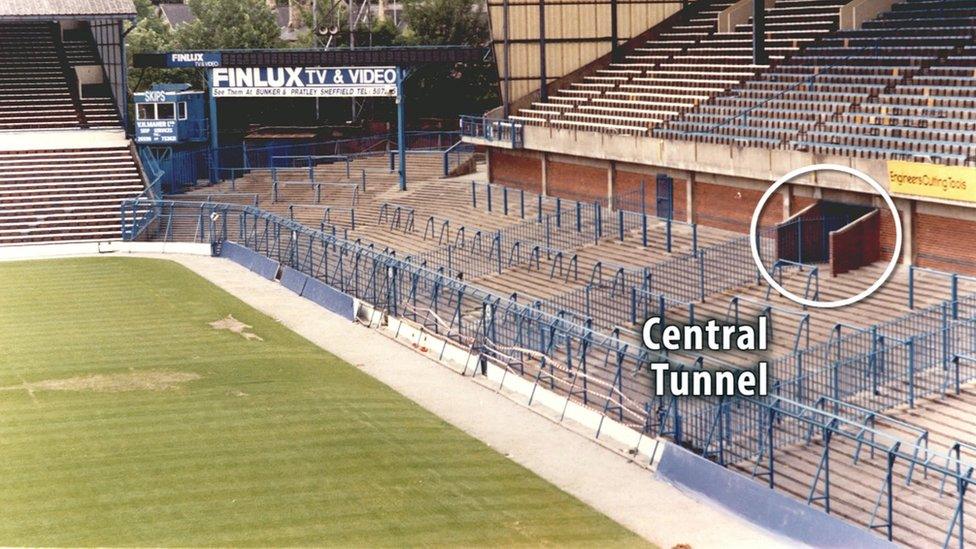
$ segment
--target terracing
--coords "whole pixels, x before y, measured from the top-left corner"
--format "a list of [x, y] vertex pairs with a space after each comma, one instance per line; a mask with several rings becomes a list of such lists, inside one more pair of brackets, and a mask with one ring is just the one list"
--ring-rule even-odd
[[[160, 221], [142, 234], [164, 238], [210, 238], [213, 212], [226, 222], [228, 237], [433, 331], [475, 348], [520, 374], [636, 427], [657, 429], [717, 460], [753, 474], [755, 461], [763, 462], [759, 422], [730, 419], [729, 432], [714, 429], [717, 410], [730, 414], [728, 404], [656, 399], [645, 364], [666, 358], [689, 367], [751, 367], [759, 357], [769, 360], [781, 398], [814, 408], [822, 406], [821, 395], [836, 395], [842, 402], [909, 415], [932, 406], [926, 398], [954, 390], [956, 383], [947, 364], [961, 363], [958, 398], [968, 399], [967, 345], [941, 345], [946, 333], [955, 342], [972, 322], [972, 281], [944, 273], [902, 268], [876, 295], [850, 308], [836, 311], [803, 310], [758, 283], [743, 237], [655, 218], [598, 204], [556, 199], [460, 179], [440, 179], [437, 156], [410, 155], [408, 192], [398, 191], [386, 158], [361, 157], [342, 162], [313, 166], [314, 184], [305, 169], [256, 170], [236, 180], [173, 197], [183, 202], [160, 206]], [[644, 316], [662, 313], [670, 320], [750, 320], [767, 313], [773, 322], [773, 348], [760, 357], [746, 353], [676, 353], [664, 358], [642, 350], [636, 330]], [[842, 474], [841, 458], [850, 448], [834, 437], [834, 512], [859, 524], [867, 523], [876, 493], [856, 489], [858, 474], [874, 480], [879, 458], [863, 458]], [[805, 498], [820, 438], [777, 437], [777, 487]], [[903, 542], [936, 539], [947, 513], [925, 511], [936, 518], [922, 520], [922, 526], [901, 519], [892, 536]], [[823, 299], [837, 297], [877, 275], [882, 266], [872, 265], [827, 281], [819, 287]], [[895, 516], [910, 515], [916, 507], [943, 505], [922, 484], [896, 492]], [[947, 436], [933, 434], [932, 457], [951, 451]], [[218, 206], [233, 200], [258, 207]], [[869, 421], [850, 411], [844, 421]], [[798, 270], [785, 274], [803, 281], [807, 275]], [[884, 419], [875, 412], [867, 412], [878, 425]], [[956, 400], [944, 413], [959, 413]]]

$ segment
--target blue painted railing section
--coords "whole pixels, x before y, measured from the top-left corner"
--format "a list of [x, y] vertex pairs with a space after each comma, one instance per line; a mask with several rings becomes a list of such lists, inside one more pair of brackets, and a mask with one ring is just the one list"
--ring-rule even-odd
[[[542, 375], [538, 369], [585, 369], [603, 384], [594, 383], [579, 397], [638, 428], [654, 429], [648, 421], [653, 417], [641, 406], [656, 399], [645, 375], [634, 375], [653, 361], [665, 358], [594, 327], [592, 321], [555, 305], [495, 294], [459, 280], [442, 265], [432, 261], [423, 262], [366, 244], [342, 238], [341, 231], [311, 229], [294, 221], [251, 206], [223, 204], [150, 201], [159, 212], [149, 225], [130, 229], [129, 233], [162, 240], [186, 240], [217, 243], [227, 238], [375, 306], [427, 326], [430, 330], [507, 361], [514, 355], [523, 358], [510, 364], [523, 375]], [[635, 404], [640, 403], [640, 418], [633, 414]], [[526, 355], [548, 359], [526, 359]], [[630, 403], [625, 409], [620, 400]]]
[[524, 141], [524, 126], [520, 123], [511, 120], [472, 116], [461, 116], [460, 121], [461, 136], [481, 139], [491, 142], [505, 144], [514, 149], [523, 147]]
[[[187, 151], [175, 151], [160, 161], [166, 194], [177, 194], [200, 184], [209, 184], [210, 180], [219, 181], [229, 180], [244, 175], [252, 169], [270, 167], [273, 157], [296, 156], [300, 157], [337, 155], [348, 156], [367, 154], [387, 154], [389, 150], [397, 148], [395, 141], [387, 133], [363, 137], [337, 140], [328, 140], [272, 142], [257, 146], [244, 143], [220, 147], [214, 150], [204, 148]], [[444, 151], [459, 141], [460, 133], [455, 131], [407, 132], [407, 148], [413, 150]]]

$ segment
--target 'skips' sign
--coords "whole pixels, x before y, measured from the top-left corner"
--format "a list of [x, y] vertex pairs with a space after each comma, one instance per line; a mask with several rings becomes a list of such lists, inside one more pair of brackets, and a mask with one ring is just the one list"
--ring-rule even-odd
[[393, 67], [320, 68], [316, 67], [257, 67], [235, 68], [212, 68], [212, 92], [214, 97], [304, 97], [396, 96], [397, 87], [397, 70]]

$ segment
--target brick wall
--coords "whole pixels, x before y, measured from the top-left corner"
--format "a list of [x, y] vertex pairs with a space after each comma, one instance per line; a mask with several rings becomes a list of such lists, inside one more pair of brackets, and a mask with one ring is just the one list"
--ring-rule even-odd
[[548, 195], [586, 202], [600, 201], [606, 204], [607, 192], [607, 169], [590, 166], [554, 161], [550, 160], [548, 167]]
[[881, 254], [879, 237], [880, 233], [882, 215], [880, 211], [876, 211], [839, 230], [832, 232], [829, 236], [829, 251], [831, 274], [834, 276], [851, 271], [879, 260]]
[[[709, 183], [697, 182], [694, 191], [694, 205], [696, 220], [699, 224], [748, 234], [752, 215], [755, 208], [764, 191], [727, 186]], [[761, 226], [772, 226], [782, 221], [783, 206], [782, 197], [778, 192], [768, 200], [761, 217]]]
[[916, 256], [915, 261], [919, 266], [955, 272], [962, 274], [976, 275], [976, 221], [971, 221], [920, 213], [916, 213], [914, 219], [914, 239]]
[[679, 179], [674, 179], [673, 188], [673, 218], [679, 220], [683, 221], [687, 220], [687, 180]]
[[822, 204], [816, 203], [788, 222], [776, 228], [776, 258], [805, 263], [819, 263], [825, 261], [829, 255], [823, 219], [824, 215]]
[[527, 156], [498, 149], [490, 149], [490, 166], [491, 172], [489, 176], [492, 182], [537, 193], [541, 191], [541, 158]]
[[629, 210], [640, 211], [640, 187], [643, 180], [644, 183], [644, 191], [645, 211], [649, 213], [655, 211], [656, 197], [655, 175], [618, 170], [616, 174], [615, 193], [619, 199], [618, 206]]
[[791, 200], [790, 209], [790, 216], [794, 215], [805, 209], [807, 207], [818, 202], [820, 200], [812, 197], [800, 196], [794, 195]]
[[885, 205], [879, 208], [880, 215], [880, 250], [879, 259], [885, 261], [889, 261], [894, 253], [895, 249], [896, 231], [894, 219], [891, 211]]

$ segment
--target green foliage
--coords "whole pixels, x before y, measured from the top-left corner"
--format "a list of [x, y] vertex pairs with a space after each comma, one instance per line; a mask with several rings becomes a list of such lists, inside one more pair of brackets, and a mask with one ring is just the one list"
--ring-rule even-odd
[[[193, 273], [170, 261], [129, 258], [89, 258], [0, 263], [0, 463], [0, 546], [211, 546], [466, 547], [642, 545], [637, 536], [357, 369], [326, 352]], [[128, 375], [144, 380], [161, 371], [196, 379], [165, 389], [112, 390], [104, 381]], [[229, 315], [246, 324], [260, 341], [208, 325]], [[50, 384], [77, 379], [73, 390], [52, 390]]]
[[[272, 48], [283, 47], [275, 14], [268, 8], [265, 0], [187, 0], [197, 19], [172, 30], [158, 17], [147, 0], [137, 0], [139, 19], [136, 28], [127, 37], [129, 54], [174, 49], [194, 50]], [[480, 113], [498, 104], [497, 75], [492, 63], [470, 63], [451, 66], [434, 65], [418, 68], [406, 83], [407, 113], [410, 118], [453, 118], [460, 114]], [[408, 27], [399, 30], [390, 20], [372, 23], [372, 46], [411, 45], [485, 45], [489, 40], [487, 17], [479, 0], [407, 0], [404, 9]], [[202, 87], [202, 72], [193, 70], [152, 70], [130, 72], [130, 89], [137, 92], [146, 89], [156, 82], [187, 82], [197, 87]], [[318, 1], [319, 27], [339, 25], [341, 33], [332, 41], [331, 47], [346, 47], [348, 38], [347, 7], [342, 3], [331, 14], [329, 1]], [[292, 5], [301, 10], [306, 28], [292, 46], [308, 48], [316, 45], [312, 31], [311, 3], [296, 2]], [[378, 104], [374, 115], [392, 119], [392, 109]], [[357, 38], [357, 46], [370, 45], [362, 38]], [[360, 36], [368, 35], [367, 29], [357, 29]]]
[[[420, 68], [407, 82], [406, 91], [408, 98], [408, 115], [414, 118], [423, 117], [452, 118], [460, 114], [474, 114], [483, 112], [498, 104], [497, 71], [491, 63], [458, 63], [453, 66], [433, 65]], [[487, 16], [482, 9], [482, 4], [476, 0], [406, 0], [405, 11], [410, 26], [401, 39], [403, 43], [414, 45], [483, 45], [487, 43], [490, 35], [487, 23]]]
[[486, 15], [481, 8], [482, 3], [476, 0], [407, 0], [404, 5], [406, 18], [409, 23], [409, 30], [405, 35], [405, 42], [420, 45], [481, 45], [487, 42], [489, 38]]
[[231, 49], [274, 48], [283, 47], [276, 18], [264, 0], [188, 0], [188, 5], [195, 15], [196, 19], [179, 27], [176, 32], [175, 46], [184, 49]]
[[150, 16], [154, 11], [154, 7], [151, 0], [133, 0], [136, 8], [137, 19], [142, 19]]
[[[131, 67], [132, 61], [132, 56], [137, 53], [165, 51], [173, 47], [175, 36], [168, 26], [157, 14], [150, 4], [147, 9], [148, 0], [139, 0], [136, 5], [138, 16], [136, 25], [129, 33], [126, 38], [126, 43], [128, 62]], [[130, 91], [135, 92], [142, 91], [149, 88], [153, 83], [164, 82], [195, 81], [193, 71], [179, 71], [160, 69], [141, 69], [128, 72], [129, 86]]]

